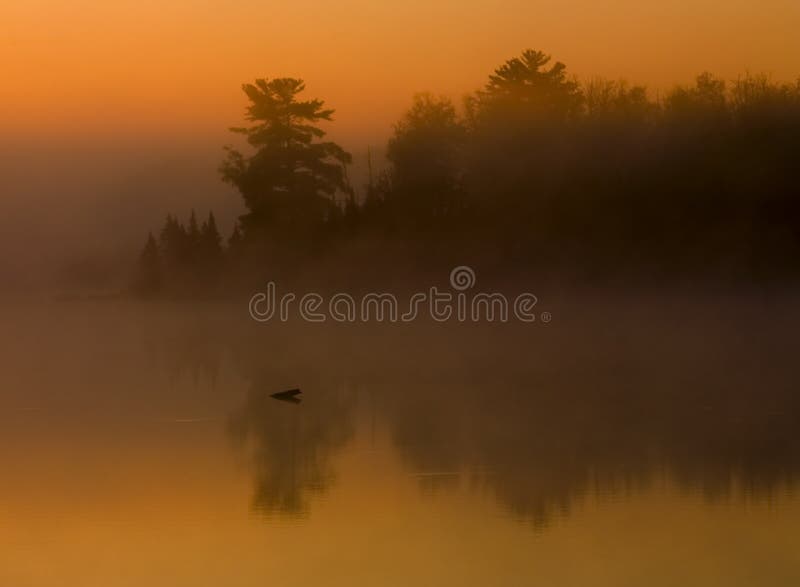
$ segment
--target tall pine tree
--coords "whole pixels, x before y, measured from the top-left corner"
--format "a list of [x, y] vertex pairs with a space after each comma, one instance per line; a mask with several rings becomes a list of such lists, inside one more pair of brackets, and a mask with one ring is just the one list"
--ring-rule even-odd
[[351, 162], [351, 156], [335, 143], [322, 140], [326, 133], [316, 125], [321, 122], [331, 120], [334, 111], [326, 108], [321, 100], [300, 101], [297, 97], [306, 87], [302, 80], [291, 78], [259, 79], [252, 84], [244, 84], [243, 89], [250, 101], [247, 111], [247, 119], [252, 125], [230, 130], [245, 136], [254, 153], [245, 154], [231, 147], [221, 169], [224, 180], [235, 186], [241, 194], [248, 212], [240, 218], [245, 240], [269, 233], [285, 237], [303, 238], [312, 234], [331, 216], [337, 192], [350, 192], [344, 167]]

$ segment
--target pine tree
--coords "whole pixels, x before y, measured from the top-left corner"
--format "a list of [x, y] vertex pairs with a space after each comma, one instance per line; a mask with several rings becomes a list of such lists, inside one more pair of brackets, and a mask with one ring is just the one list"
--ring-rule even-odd
[[561, 61], [550, 65], [551, 57], [542, 52], [528, 49], [521, 56], [508, 60], [491, 75], [485, 87], [467, 99], [468, 117], [474, 125], [484, 121], [493, 124], [502, 124], [504, 131], [515, 127], [521, 131], [527, 131], [543, 122], [560, 122], [576, 118], [581, 114], [584, 98], [578, 82], [568, 76], [566, 67]]
[[234, 228], [228, 240], [228, 246], [229, 250], [238, 250], [241, 245], [243, 241], [243, 237], [241, 232], [239, 223], [237, 222], [234, 226]]
[[162, 285], [161, 262], [158, 245], [151, 231], [139, 258], [139, 272], [136, 279], [135, 288], [139, 295], [149, 296], [153, 295], [159, 291]]
[[179, 223], [177, 219], [170, 214], [168, 214], [160, 234], [160, 248], [163, 258], [168, 270], [174, 269], [184, 265], [188, 259], [189, 248], [188, 245], [188, 236], [185, 228]]
[[205, 261], [209, 261], [218, 258], [222, 252], [221, 241], [221, 236], [218, 230], [215, 218], [213, 212], [210, 212], [207, 220], [203, 224], [200, 230], [199, 242], [200, 244], [201, 258]]
[[335, 143], [320, 140], [327, 134], [317, 126], [318, 122], [331, 120], [333, 110], [325, 108], [321, 100], [298, 101], [297, 96], [306, 88], [302, 79], [278, 78], [273, 80], [259, 79], [242, 87], [251, 102], [246, 113], [251, 127], [230, 129], [245, 136], [256, 152], [248, 156], [232, 148], [228, 148], [228, 156], [221, 168], [223, 179], [238, 188], [249, 212], [241, 218], [243, 232], [248, 238], [253, 234], [263, 235], [268, 227], [278, 229], [272, 232], [301, 238], [322, 225], [329, 216], [337, 193], [349, 190], [344, 166], [351, 162], [351, 156]]
[[200, 241], [200, 232], [197, 221], [195, 211], [193, 208], [191, 211], [188, 228], [187, 232], [189, 241], [189, 246], [192, 248], [196, 247]]

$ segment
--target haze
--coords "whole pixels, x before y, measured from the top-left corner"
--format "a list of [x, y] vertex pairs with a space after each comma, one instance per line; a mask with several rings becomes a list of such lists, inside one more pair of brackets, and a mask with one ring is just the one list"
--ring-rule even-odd
[[[386, 3], [357, 0], [307, 3], [123, 0], [118, 2], [39, 0], [6, 0], [0, 9], [0, 66], [5, 73], [0, 94], [0, 189], [4, 195], [3, 250], [15, 249], [13, 267], [7, 252], [0, 262], [6, 273], [40, 274], [41, 262], [77, 258], [89, 250], [139, 247], [142, 228], [153, 225], [180, 202], [216, 209], [226, 229], [238, 211], [238, 198], [218, 180], [216, 169], [229, 126], [240, 123], [245, 102], [240, 85], [257, 77], [298, 76], [308, 81], [308, 96], [319, 96], [337, 111], [331, 134], [362, 162], [368, 145], [380, 148], [415, 91], [429, 91], [457, 98], [481, 85], [494, 68], [526, 47], [542, 49], [562, 61], [579, 77], [599, 75], [645, 83], [653, 93], [707, 70], [730, 79], [745, 71], [766, 71], [778, 79], [796, 79], [800, 69], [800, 6], [792, 0], [732, 1], [705, 0], [652, 3], [622, 0], [600, 4], [586, 0], [492, 2], [485, 0]], [[35, 247], [16, 246], [23, 234]]]

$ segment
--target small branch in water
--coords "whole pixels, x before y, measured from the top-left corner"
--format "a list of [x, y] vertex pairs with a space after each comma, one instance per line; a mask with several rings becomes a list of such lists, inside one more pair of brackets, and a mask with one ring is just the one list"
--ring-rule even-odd
[[297, 396], [302, 393], [299, 388], [296, 388], [270, 394], [272, 395], [269, 396], [277, 400], [295, 403], [300, 403], [301, 399]]

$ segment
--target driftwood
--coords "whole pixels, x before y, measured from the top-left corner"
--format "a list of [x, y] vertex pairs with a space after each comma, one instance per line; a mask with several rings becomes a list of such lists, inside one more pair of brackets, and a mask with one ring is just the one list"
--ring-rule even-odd
[[279, 392], [273, 393], [269, 396], [277, 400], [290, 402], [294, 403], [298, 403], [302, 400], [297, 396], [302, 393], [299, 388], [291, 389]]

